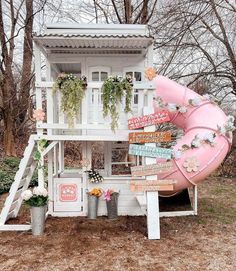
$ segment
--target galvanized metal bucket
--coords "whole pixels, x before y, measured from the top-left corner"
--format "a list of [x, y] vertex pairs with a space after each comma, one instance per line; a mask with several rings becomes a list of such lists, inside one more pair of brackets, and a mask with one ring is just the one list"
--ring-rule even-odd
[[31, 218], [32, 234], [35, 235], [42, 235], [44, 233], [45, 225], [45, 218], [46, 210], [47, 206], [45, 205], [46, 206], [35, 207], [31, 207], [30, 210], [31, 214]]
[[110, 201], [106, 201], [107, 209], [108, 220], [109, 219], [117, 219], [118, 217], [118, 201], [119, 193], [117, 192], [113, 192], [111, 196], [111, 200]]
[[98, 204], [98, 197], [93, 195], [88, 194], [88, 213], [87, 217], [90, 219], [95, 219], [97, 218]]

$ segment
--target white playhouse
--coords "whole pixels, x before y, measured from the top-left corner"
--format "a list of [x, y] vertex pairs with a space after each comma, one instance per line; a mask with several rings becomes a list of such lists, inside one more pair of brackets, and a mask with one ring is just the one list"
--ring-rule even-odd
[[[22, 204], [21, 193], [28, 188], [30, 181], [35, 170], [38, 170], [39, 187], [47, 183], [49, 198], [48, 215], [64, 217], [69, 216], [87, 216], [87, 198], [86, 191], [94, 187], [99, 187], [105, 190], [110, 188], [119, 192], [118, 215], [144, 215], [150, 213], [155, 215], [148, 218], [149, 238], [154, 239], [159, 238], [155, 229], [159, 227], [159, 215], [156, 214], [158, 205], [158, 191], [150, 192], [148, 197], [143, 191], [135, 192], [130, 188], [131, 176], [130, 167], [150, 164], [154, 164], [157, 159], [129, 153], [129, 134], [134, 131], [128, 128], [128, 119], [153, 114], [153, 101], [155, 90], [153, 82], [145, 77], [145, 70], [153, 65], [153, 39], [149, 34], [148, 28], [143, 25], [76, 25], [57, 24], [47, 26], [43, 34], [35, 35], [34, 40], [34, 47], [36, 80], [35, 84], [37, 120], [36, 124], [37, 134], [31, 136], [12, 187], [0, 217], [0, 230], [29, 230], [31, 225], [20, 225], [6, 224], [7, 219], [16, 217]], [[131, 111], [126, 113], [125, 102], [123, 98], [117, 108], [116, 128], [111, 130], [111, 116], [103, 117], [102, 84], [111, 76], [132, 77]], [[62, 97], [62, 92], [53, 90], [54, 83], [59, 74], [66, 74], [80, 77], [84, 76], [84, 93], [76, 118], [70, 122], [66, 113], [62, 108], [62, 102], [69, 102], [66, 97]], [[78, 154], [78, 158], [81, 162], [81, 168], [65, 169], [64, 156], [64, 145], [66, 141], [75, 141], [80, 142], [82, 156]], [[92, 168], [97, 170], [104, 179], [102, 183], [90, 183], [87, 171]], [[105, 200], [101, 197], [99, 201], [98, 215], [107, 215]], [[41, 150], [41, 156], [38, 160], [33, 157], [42, 140], [48, 144]], [[139, 130], [139, 132], [155, 132], [155, 124]], [[136, 176], [135, 181], [154, 178], [142, 176]], [[184, 214], [196, 214], [196, 205], [194, 210]], [[155, 147], [155, 143], [148, 143], [144, 145]], [[42, 166], [46, 164], [47, 172]], [[150, 208], [146, 208], [149, 203]]]

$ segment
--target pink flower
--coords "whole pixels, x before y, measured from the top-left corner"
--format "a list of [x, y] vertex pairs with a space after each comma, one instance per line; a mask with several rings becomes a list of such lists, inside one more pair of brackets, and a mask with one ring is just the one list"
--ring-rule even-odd
[[151, 81], [152, 80], [156, 77], [157, 72], [155, 68], [150, 67], [146, 69], [145, 72], [145, 77], [149, 80]]
[[104, 198], [106, 201], [110, 201], [111, 200], [111, 196], [113, 192], [113, 190], [109, 189], [108, 188], [105, 192], [105, 194]]
[[63, 79], [67, 76], [66, 73], [63, 72], [63, 73], [58, 74], [58, 78]]
[[35, 120], [37, 121], [43, 121], [45, 117], [45, 112], [41, 109], [36, 109], [35, 111], [34, 109], [33, 118], [37, 119]]

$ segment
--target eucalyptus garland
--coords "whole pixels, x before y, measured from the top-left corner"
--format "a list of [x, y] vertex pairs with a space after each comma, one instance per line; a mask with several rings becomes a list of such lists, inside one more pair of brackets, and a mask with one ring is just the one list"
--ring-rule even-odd
[[103, 111], [103, 116], [105, 117], [109, 115], [111, 116], [111, 128], [113, 132], [114, 132], [116, 128], [118, 128], [119, 113], [117, 109], [117, 107], [121, 104], [123, 96], [124, 98], [125, 96], [125, 113], [131, 112], [132, 92], [132, 79], [129, 77], [124, 78], [117, 76], [110, 76], [103, 84], [102, 89]]
[[85, 94], [85, 89], [87, 85], [86, 82], [86, 77], [79, 78], [71, 74], [61, 73], [63, 74], [59, 74], [53, 86], [53, 92], [60, 91], [62, 95], [61, 102], [61, 111], [66, 114], [68, 120], [68, 124], [70, 128], [73, 128], [74, 124], [74, 119], [78, 116], [80, 112], [80, 108], [82, 100]]

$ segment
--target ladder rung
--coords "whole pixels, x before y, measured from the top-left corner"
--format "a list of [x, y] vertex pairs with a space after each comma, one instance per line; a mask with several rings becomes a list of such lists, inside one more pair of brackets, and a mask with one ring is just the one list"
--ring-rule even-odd
[[22, 179], [21, 180], [19, 184], [19, 189], [23, 187], [26, 181], [26, 177], [25, 177]]
[[12, 210], [12, 211], [8, 213], [6, 220], [6, 221], [10, 219], [10, 218], [14, 218], [15, 217], [14, 212], [14, 210]]
[[23, 191], [23, 188], [22, 188], [18, 190], [15, 195], [14, 200], [14, 201], [19, 199], [20, 198]]
[[9, 211], [10, 212], [14, 210], [15, 208], [19, 203], [20, 202], [18, 198], [17, 200], [12, 203], [10, 208]]
[[30, 166], [26, 167], [26, 168], [23, 174], [22, 178], [28, 177], [27, 176], [29, 173], [31, 169], [31, 166]]

